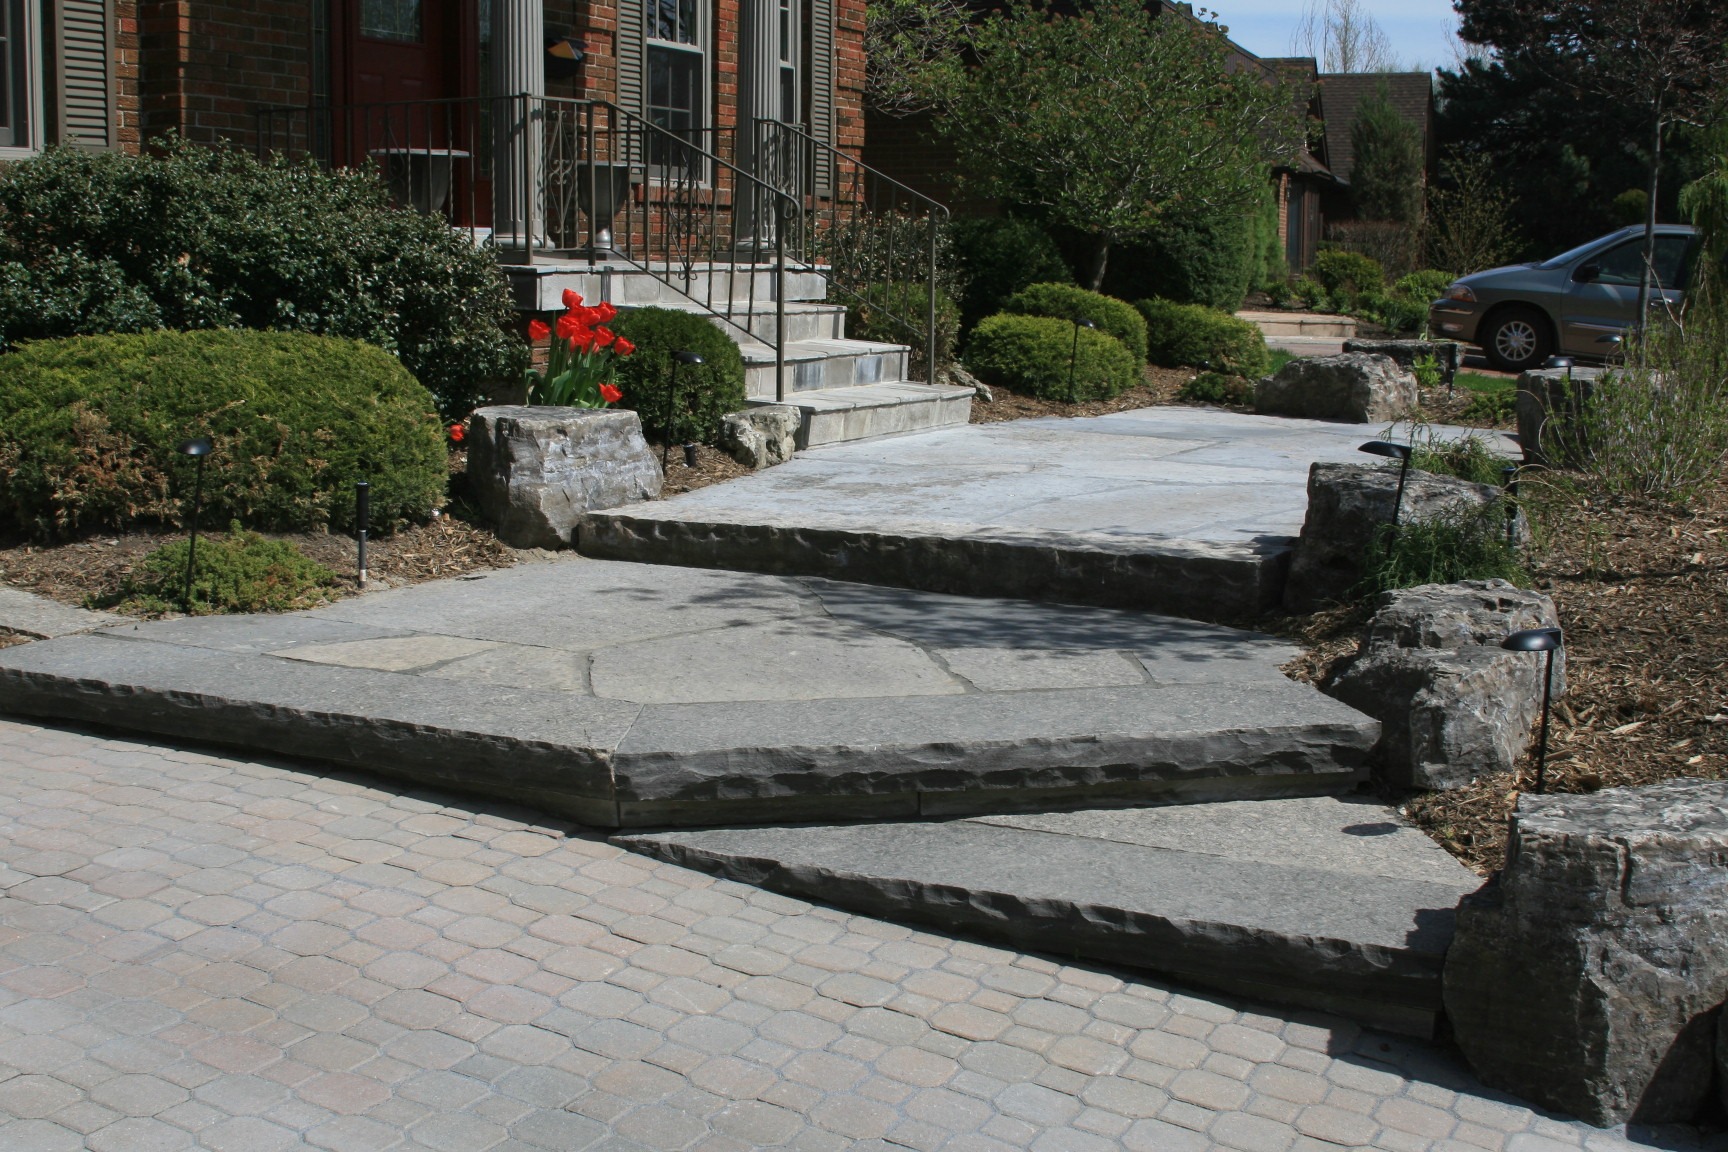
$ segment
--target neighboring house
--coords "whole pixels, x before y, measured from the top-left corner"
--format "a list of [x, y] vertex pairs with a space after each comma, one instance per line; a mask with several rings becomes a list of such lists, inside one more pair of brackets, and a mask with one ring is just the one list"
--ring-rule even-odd
[[1318, 77], [1320, 116], [1324, 126], [1324, 152], [1327, 166], [1338, 178], [1343, 186], [1326, 197], [1324, 211], [1330, 221], [1354, 220], [1355, 209], [1346, 191], [1352, 177], [1355, 159], [1351, 133], [1361, 104], [1384, 84], [1392, 107], [1419, 132], [1423, 152], [1425, 178], [1432, 178], [1437, 162], [1433, 76], [1425, 71], [1394, 73], [1322, 74]]

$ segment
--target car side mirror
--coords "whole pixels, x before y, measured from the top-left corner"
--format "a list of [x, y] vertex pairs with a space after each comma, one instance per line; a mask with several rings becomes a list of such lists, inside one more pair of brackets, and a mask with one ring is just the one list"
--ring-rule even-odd
[[1588, 263], [1578, 267], [1574, 272], [1572, 278], [1576, 283], [1592, 283], [1599, 279], [1601, 272], [1600, 264]]

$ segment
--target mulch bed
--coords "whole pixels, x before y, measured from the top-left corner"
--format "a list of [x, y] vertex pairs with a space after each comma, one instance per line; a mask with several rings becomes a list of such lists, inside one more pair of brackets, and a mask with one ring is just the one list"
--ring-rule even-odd
[[[1546, 777], [1548, 792], [1578, 793], [1685, 777], [1728, 779], [1728, 488], [1726, 484], [1689, 512], [1632, 502], [1551, 512], [1539, 518], [1546, 539], [1531, 568], [1535, 587], [1554, 597], [1567, 638], [1567, 694], [1555, 704]], [[1389, 797], [1411, 820], [1478, 873], [1486, 875], [1503, 866], [1508, 817], [1521, 792], [1534, 786], [1534, 756], [1526, 755], [1516, 772], [1484, 776], [1461, 790]], [[1305, 617], [1274, 618], [1253, 623], [1308, 645], [1305, 655], [1284, 669], [1298, 679], [1316, 682], [1355, 650], [1368, 609], [1358, 606]]]
[[1144, 371], [1144, 383], [1108, 400], [1090, 400], [1072, 403], [1023, 395], [1002, 387], [992, 387], [993, 401], [975, 399], [971, 407], [970, 422], [975, 424], [1043, 417], [1089, 417], [1176, 402], [1180, 389], [1196, 375], [1193, 370], [1164, 368], [1149, 366]]

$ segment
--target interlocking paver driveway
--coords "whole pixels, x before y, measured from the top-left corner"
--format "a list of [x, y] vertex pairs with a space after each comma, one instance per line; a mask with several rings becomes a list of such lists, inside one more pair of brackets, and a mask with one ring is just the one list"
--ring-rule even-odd
[[813, 906], [615, 850], [601, 838], [455, 798], [275, 765], [0, 721], [0, 1149], [253, 1152], [284, 1148], [490, 1150], [837, 1148], [1268, 1150], [1368, 1145], [1397, 1152], [1465, 1147], [1527, 1152], [1626, 1143], [1482, 1092], [1442, 1053], [1319, 1016], [1277, 1017], [1217, 999]]

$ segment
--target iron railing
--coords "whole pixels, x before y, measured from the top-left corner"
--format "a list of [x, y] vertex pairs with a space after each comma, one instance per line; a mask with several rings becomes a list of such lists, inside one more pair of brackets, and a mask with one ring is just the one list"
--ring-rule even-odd
[[397, 203], [441, 215], [509, 263], [617, 261], [643, 271], [750, 340], [775, 350], [777, 399], [785, 394], [785, 300], [788, 270], [821, 269], [840, 300], [886, 319], [920, 352], [926, 374], [941, 358], [936, 311], [939, 240], [947, 209], [791, 125], [759, 120], [745, 139], [730, 127], [674, 132], [607, 102], [518, 95], [355, 105], [265, 108], [256, 114], [259, 153], [313, 158], [328, 166], [377, 168]]
[[910, 370], [934, 383], [934, 370], [950, 351], [939, 347], [938, 307], [943, 237], [949, 215], [947, 207], [867, 166], [853, 156], [788, 123], [759, 119], [755, 125], [757, 172], [795, 200], [798, 209], [788, 241], [795, 262], [825, 265], [830, 287], [844, 301], [888, 321], [923, 357]]

